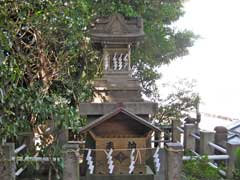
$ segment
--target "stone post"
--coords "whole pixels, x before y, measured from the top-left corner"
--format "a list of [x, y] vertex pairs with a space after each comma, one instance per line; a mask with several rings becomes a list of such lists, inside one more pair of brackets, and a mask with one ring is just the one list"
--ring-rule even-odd
[[195, 146], [196, 142], [195, 138], [191, 136], [191, 134], [196, 132], [196, 124], [184, 124], [184, 149], [187, 150], [195, 150]]
[[79, 145], [77, 144], [66, 144], [63, 146], [64, 152], [64, 161], [63, 178], [65, 180], [79, 180]]
[[200, 155], [210, 155], [214, 153], [214, 149], [207, 144], [210, 142], [214, 142], [214, 137], [215, 133], [210, 131], [202, 131], [204, 130], [200, 131]]
[[181, 140], [181, 133], [177, 128], [177, 127], [181, 127], [181, 121], [177, 119], [175, 120], [173, 120], [172, 123], [172, 141], [175, 142], [180, 142]]
[[240, 148], [240, 142], [228, 142], [227, 145], [227, 153], [229, 156], [229, 158], [227, 162], [227, 179], [231, 179], [233, 176], [233, 172], [235, 169], [236, 153], [237, 148]]
[[228, 135], [228, 130], [226, 129], [227, 128], [222, 126], [218, 126], [214, 128], [215, 132], [216, 132], [215, 135], [215, 144], [216, 144], [225, 148], [226, 148], [227, 137]]
[[7, 143], [1, 146], [0, 147], [0, 179], [3, 180], [15, 180], [15, 174], [16, 166], [14, 158], [15, 156], [15, 152], [14, 154], [15, 148], [15, 144], [13, 143]]
[[[224, 148], [226, 148], [227, 139], [228, 133], [228, 129], [227, 131], [226, 127], [222, 126], [217, 126], [214, 128], [215, 132], [215, 144], [216, 144]], [[214, 154], [219, 155], [223, 155], [223, 153], [219, 151], [216, 148], [214, 151]], [[222, 161], [218, 161], [218, 163], [226, 164], [228, 162], [224, 160], [220, 160]]]
[[59, 132], [58, 140], [60, 144], [66, 144], [67, 143], [69, 138], [68, 135], [68, 129], [61, 129]]
[[165, 150], [165, 155], [166, 153], [165, 159], [166, 157], [165, 166], [165, 180], [181, 180], [182, 168], [183, 162], [182, 157], [183, 159], [183, 148], [181, 144], [179, 143], [166, 143]]
[[27, 136], [26, 138], [25, 136], [25, 142], [27, 146], [28, 150], [33, 151], [35, 150], [34, 141], [34, 133], [33, 132], [29, 132]]

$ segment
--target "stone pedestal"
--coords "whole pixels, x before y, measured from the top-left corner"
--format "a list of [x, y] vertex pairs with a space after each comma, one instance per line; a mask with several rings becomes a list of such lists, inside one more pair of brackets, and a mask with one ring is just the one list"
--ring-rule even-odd
[[122, 175], [118, 174], [119, 175], [114, 174], [110, 175], [105, 175], [93, 174], [91, 175], [89, 174], [83, 179], [88, 180], [158, 180], [155, 177], [155, 176], [150, 167], [146, 166], [146, 170], [147, 174], [120, 174]]
[[15, 147], [14, 143], [7, 143], [1, 146], [0, 147], [0, 180], [15, 180], [15, 171], [16, 169], [15, 160], [13, 159], [15, 154], [14, 153]]
[[165, 171], [165, 180], [181, 180], [181, 175], [182, 171], [183, 159], [182, 161], [183, 155], [183, 148], [181, 144], [179, 143], [166, 143], [166, 154]]
[[65, 144], [63, 148], [64, 148], [64, 162], [63, 179], [66, 180], [79, 180], [79, 146], [78, 144]]

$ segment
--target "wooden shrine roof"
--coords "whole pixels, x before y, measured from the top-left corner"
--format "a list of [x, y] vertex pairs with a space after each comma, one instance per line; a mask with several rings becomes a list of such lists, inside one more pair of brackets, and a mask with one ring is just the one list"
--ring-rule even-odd
[[99, 118], [88, 124], [84, 127], [80, 129], [80, 133], [83, 133], [90, 130], [95, 127], [96, 127], [104, 122], [121, 113], [125, 114], [127, 116], [133, 120], [134, 120], [143, 125], [155, 131], [162, 131], [159, 128], [142, 118], [127, 110], [121, 107], [120, 107], [107, 114], [102, 116]]

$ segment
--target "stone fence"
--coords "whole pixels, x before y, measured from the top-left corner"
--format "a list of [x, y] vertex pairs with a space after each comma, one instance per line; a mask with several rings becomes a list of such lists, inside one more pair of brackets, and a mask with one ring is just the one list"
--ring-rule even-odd
[[[206, 155], [210, 161], [208, 165], [218, 169], [217, 162], [219, 161], [224, 162], [226, 171], [220, 170], [219, 172], [229, 180], [233, 175], [233, 171], [235, 170], [236, 150], [238, 148], [240, 148], [240, 142], [227, 142], [227, 137], [228, 133], [225, 127], [216, 127], [215, 131], [211, 132], [198, 129], [197, 125], [188, 123], [184, 124], [181, 128], [179, 122], [174, 122], [172, 128], [172, 142], [168, 142], [164, 144], [165, 153], [164, 162], [160, 162], [164, 167], [165, 180], [181, 180], [183, 161], [186, 161], [196, 157], [196, 158], [200, 158]], [[0, 180], [15, 180], [17, 176], [24, 171], [24, 167], [20, 168], [16, 171], [16, 161], [48, 161], [48, 157], [28, 157], [24, 158], [16, 155], [26, 147], [24, 144], [19, 147], [15, 149], [15, 143], [6, 143], [0, 146]], [[62, 157], [64, 161], [63, 179], [72, 180], [79, 180], [79, 144], [66, 144], [63, 149], [64, 151], [64, 156]], [[191, 151], [193, 154], [193, 156], [184, 156], [184, 151]]]
[[[46, 162], [50, 161], [48, 157], [36, 157], [38, 156], [31, 157], [17, 156], [17, 154], [21, 151], [26, 148], [26, 145], [24, 144], [15, 149], [15, 144], [13, 143], [5, 143], [2, 145], [0, 145], [0, 180], [15, 180], [20, 174], [24, 172], [24, 170], [28, 167], [21, 167], [17, 170], [16, 165], [18, 161]], [[63, 179], [66, 180], [79, 180], [79, 148], [78, 144], [67, 144], [63, 146], [64, 152], [63, 161], [64, 159], [64, 164]], [[57, 158], [53, 158], [54, 162]]]
[[[228, 132], [225, 127], [219, 126], [214, 129], [216, 131], [208, 131], [200, 130], [197, 124], [186, 123], [181, 128], [179, 122], [173, 122], [172, 134], [172, 138], [173, 142], [177, 142], [183, 144], [183, 148], [185, 152], [188, 151], [192, 152], [194, 155], [193, 157], [187, 156], [182, 156], [182, 160], [189, 160], [195, 157], [200, 158], [206, 155], [210, 161], [209, 165], [215, 168], [219, 168], [218, 163], [219, 161], [224, 162], [227, 171], [219, 170], [220, 174], [228, 179], [231, 179], [233, 175], [233, 172], [235, 169], [236, 152], [237, 148], [240, 148], [240, 142], [236, 141], [228, 141]], [[180, 164], [178, 168], [181, 168]], [[183, 154], [178, 154], [181, 155]], [[166, 179], [169, 180], [171, 179]]]

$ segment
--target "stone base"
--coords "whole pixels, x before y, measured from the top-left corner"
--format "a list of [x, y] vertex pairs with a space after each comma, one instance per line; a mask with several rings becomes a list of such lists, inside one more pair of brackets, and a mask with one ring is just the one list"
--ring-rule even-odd
[[85, 180], [154, 180], [154, 175], [112, 175], [108, 176], [110, 175], [106, 176], [96, 175], [90, 175], [92, 176], [87, 176]]
[[154, 180], [156, 179], [154, 174], [151, 169], [147, 166], [146, 167], [146, 172], [148, 173], [144, 174], [134, 174], [128, 175], [130, 174], [114, 175], [94, 175], [96, 174], [90, 175], [89, 173], [86, 177], [82, 177], [79, 179], [90, 180]]

